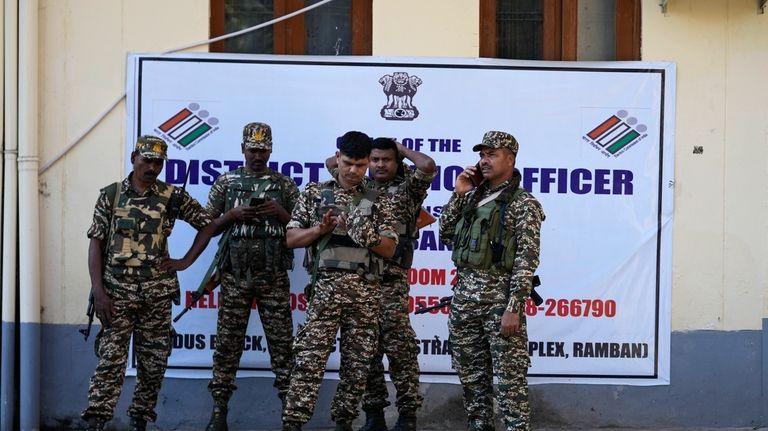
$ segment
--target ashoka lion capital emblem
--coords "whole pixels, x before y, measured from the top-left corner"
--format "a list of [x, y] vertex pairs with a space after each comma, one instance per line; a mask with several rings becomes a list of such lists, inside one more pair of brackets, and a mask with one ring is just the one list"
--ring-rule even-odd
[[380, 113], [383, 118], [389, 120], [412, 120], [418, 117], [419, 113], [418, 109], [413, 105], [412, 101], [418, 87], [422, 84], [422, 80], [417, 76], [413, 75], [409, 76], [407, 72], [395, 72], [391, 75], [386, 75], [380, 78], [379, 83], [383, 86], [383, 91], [387, 97], [387, 102], [382, 108]]

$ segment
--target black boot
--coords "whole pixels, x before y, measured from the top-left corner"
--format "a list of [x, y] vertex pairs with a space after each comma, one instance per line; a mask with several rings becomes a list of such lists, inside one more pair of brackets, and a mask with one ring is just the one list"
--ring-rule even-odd
[[103, 418], [97, 417], [92, 417], [87, 420], [87, 424], [86, 431], [102, 431], [104, 430], [105, 422], [106, 422]]
[[351, 424], [352, 423], [346, 422], [336, 422], [335, 431], [353, 431]]
[[206, 431], [228, 431], [227, 418], [228, 408], [226, 403], [215, 403], [210, 420], [206, 428]]
[[416, 417], [415, 413], [401, 413], [395, 426], [391, 431], [416, 431]]
[[388, 431], [385, 419], [383, 409], [379, 409], [377, 410], [366, 410], [366, 421], [364, 425], [357, 431]]
[[302, 431], [301, 424], [294, 422], [284, 422], [282, 426], [282, 430], [285, 431]]
[[147, 421], [143, 419], [140, 418], [130, 417], [128, 430], [131, 431], [146, 431], [146, 429]]

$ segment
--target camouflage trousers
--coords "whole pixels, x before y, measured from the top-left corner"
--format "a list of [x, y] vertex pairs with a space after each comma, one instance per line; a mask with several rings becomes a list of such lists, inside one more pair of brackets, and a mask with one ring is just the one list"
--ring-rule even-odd
[[494, 428], [493, 408], [493, 376], [495, 371], [498, 378], [498, 395], [497, 399], [503, 421], [507, 430], [530, 430], [530, 407], [528, 401], [528, 386], [526, 376], [530, 361], [527, 348], [527, 331], [524, 315], [521, 319], [521, 330], [510, 337], [499, 336], [501, 317], [504, 311], [504, 305], [488, 304], [480, 304], [468, 301], [458, 301], [454, 297], [449, 318], [449, 334], [452, 352], [452, 364], [458, 375], [463, 387], [464, 406], [468, 417], [468, 430], [485, 430]]
[[261, 273], [251, 276], [250, 284], [246, 278], [237, 279], [232, 273], [223, 272], [221, 281], [222, 297], [218, 311], [216, 351], [213, 356], [213, 377], [208, 387], [216, 403], [227, 403], [236, 387], [235, 379], [244, 347], [244, 341], [251, 312], [251, 305], [255, 298], [267, 343], [272, 369], [275, 375], [274, 385], [278, 390], [278, 396], [282, 399], [288, 387], [290, 371], [292, 364], [291, 350], [293, 326], [290, 302], [290, 284], [286, 271], [275, 273]]
[[168, 283], [177, 283], [175, 279], [144, 281], [139, 278], [121, 278], [119, 282], [110, 275], [105, 274], [105, 288], [112, 299], [115, 312], [110, 327], [102, 327], [96, 338], [96, 350], [98, 362], [95, 372], [90, 381], [88, 396], [88, 407], [82, 414], [82, 418], [100, 417], [106, 420], [111, 419], [123, 385], [128, 356], [129, 343], [132, 335], [134, 339], [134, 351], [137, 367], [136, 384], [132, 401], [128, 409], [129, 416], [150, 421], [156, 420], [155, 407], [172, 346], [171, 307], [171, 300], [166, 293], [168, 289], [164, 285]]
[[367, 411], [383, 409], [389, 405], [387, 389], [384, 376], [383, 355], [387, 355], [390, 377], [396, 390], [396, 405], [400, 413], [412, 413], [419, 409], [423, 399], [419, 392], [419, 370], [418, 355], [419, 349], [415, 342], [415, 333], [411, 325], [408, 309], [408, 299], [409, 287], [406, 270], [399, 270], [397, 275], [387, 275], [382, 278], [382, 297], [379, 318], [379, 337], [378, 348], [373, 358], [367, 378], [366, 389], [363, 399], [363, 409]]
[[290, 385], [284, 401], [283, 422], [306, 423], [312, 416], [328, 358], [334, 347], [337, 333], [341, 330], [339, 382], [331, 407], [332, 420], [339, 422], [350, 422], [356, 418], [370, 363], [376, 348], [378, 333], [378, 311], [381, 291], [378, 282], [368, 281], [355, 273], [344, 271], [320, 271], [314, 295], [308, 307], [306, 323], [298, 330], [294, 343], [295, 364], [292, 371]]

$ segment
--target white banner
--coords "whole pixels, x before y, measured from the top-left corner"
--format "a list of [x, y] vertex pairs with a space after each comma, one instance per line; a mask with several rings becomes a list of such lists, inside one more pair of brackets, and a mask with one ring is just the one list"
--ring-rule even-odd
[[[129, 55], [127, 80], [126, 173], [131, 171], [129, 156], [137, 135], [156, 134], [169, 142], [169, 160], [160, 179], [180, 186], [190, 168], [187, 190], [204, 205], [211, 185], [219, 174], [242, 165], [242, 126], [255, 120], [272, 125], [274, 146], [269, 166], [293, 178], [302, 190], [308, 182], [329, 179], [322, 162], [335, 151], [336, 139], [348, 130], [360, 130], [374, 137], [395, 137], [405, 145], [430, 155], [437, 161], [438, 174], [423, 206], [438, 218], [463, 167], [479, 161], [472, 148], [487, 130], [509, 131], [521, 142], [517, 162], [525, 186], [543, 204], [547, 217], [543, 225], [539, 293], [546, 299], [540, 307], [528, 303], [529, 347], [533, 365], [529, 371], [530, 383], [577, 383], [650, 385], [669, 384], [669, 361], [675, 85], [675, 65], [667, 62], [544, 62], [473, 59], [271, 56], [211, 54], [169, 55]], [[175, 327], [177, 333], [168, 373], [175, 376], [209, 377], [215, 342], [218, 291], [202, 299]], [[437, 222], [421, 231], [410, 280], [412, 312], [419, 302], [429, 305], [450, 294], [456, 276], [448, 247], [439, 242]], [[423, 382], [458, 382], [450, 362], [446, 309], [410, 317], [416, 331]], [[266, 341], [254, 306], [241, 363], [242, 373], [270, 373]], [[189, 303], [215, 252], [215, 240], [192, 267], [181, 274], [182, 305], [174, 308], [174, 316]], [[299, 251], [291, 277], [294, 326], [304, 321], [306, 304], [302, 291], [308, 279]], [[170, 240], [171, 256], [180, 258], [191, 243], [195, 230], [180, 221]], [[338, 370], [338, 351], [333, 352], [327, 370]]]

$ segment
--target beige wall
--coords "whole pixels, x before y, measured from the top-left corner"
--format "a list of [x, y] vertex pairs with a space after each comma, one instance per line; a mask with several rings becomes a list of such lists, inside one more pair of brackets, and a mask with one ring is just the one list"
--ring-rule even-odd
[[[125, 60], [128, 52], [160, 51], [208, 38], [209, 0], [40, 0], [39, 113], [40, 166], [44, 165], [79, 135], [125, 90]], [[78, 145], [64, 158], [54, 165], [40, 178], [41, 196], [41, 299], [43, 323], [70, 323], [83, 322], [90, 282], [88, 277], [86, 256], [88, 242], [86, 234], [99, 188], [119, 179], [123, 174], [123, 146], [125, 106], [123, 101]]]
[[479, 0], [373, 0], [373, 55], [382, 56], [477, 57], [479, 50]]
[[[768, 14], [757, 15], [756, 0], [670, 0], [667, 13], [662, 15], [657, 0], [643, 0], [642, 59], [675, 61], [678, 67], [677, 96], [675, 215], [673, 254], [673, 330], [711, 329], [732, 330], [760, 328], [768, 307], [765, 296], [768, 254], [768, 102]], [[207, 37], [208, 31], [208, 0], [121, 1], [85, 0], [41, 0], [40, 125], [41, 165], [48, 161], [87, 126], [124, 89], [125, 57], [127, 51], [158, 51]], [[44, 322], [73, 323], [82, 321], [88, 287], [85, 234], [98, 188], [122, 176], [124, 108], [121, 104], [75, 149], [41, 178], [43, 290]], [[373, 53], [382, 56], [478, 56], [478, 0], [374, 0]], [[702, 155], [693, 155], [693, 145], [704, 147]]]
[[[674, 330], [705, 329], [761, 329], [761, 319], [766, 316], [766, 281], [768, 197], [766, 182], [768, 151], [768, 88], [765, 81], [768, 70], [768, 14], [757, 14], [757, 2], [750, 0], [671, 0], [666, 14], [662, 14], [656, 0], [645, 0], [643, 4], [642, 56], [644, 60], [671, 60], [677, 62], [677, 97], [675, 210], [673, 268], [673, 308], [672, 325]], [[704, 146], [703, 155], [693, 155], [693, 146]]]

